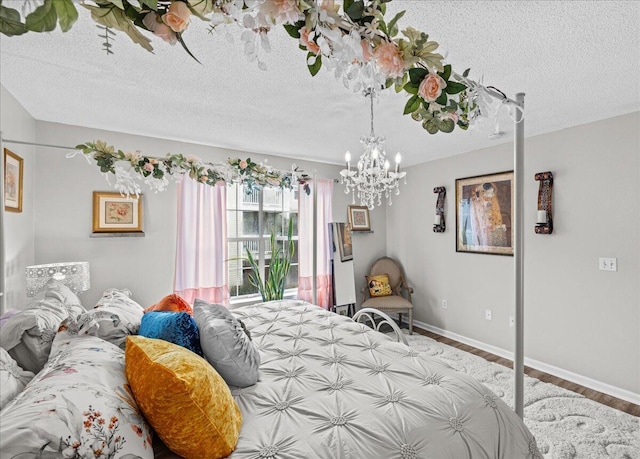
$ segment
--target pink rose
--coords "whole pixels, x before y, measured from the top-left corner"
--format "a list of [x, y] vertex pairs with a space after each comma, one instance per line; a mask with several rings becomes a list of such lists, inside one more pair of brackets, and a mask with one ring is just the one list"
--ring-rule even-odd
[[143, 19], [143, 24], [152, 32], [157, 36], [161, 38], [165, 41], [173, 45], [177, 42], [177, 38], [174, 31], [170, 27], [163, 23], [159, 21], [157, 14], [154, 12], [149, 12]]
[[380, 69], [387, 78], [399, 78], [404, 74], [405, 68], [405, 64], [403, 60], [401, 51], [394, 42], [388, 42], [384, 41], [375, 47], [373, 54], [380, 68]]
[[143, 166], [144, 170], [151, 172], [153, 171], [154, 167], [151, 163], [147, 163]]
[[247, 161], [245, 160], [241, 160], [239, 164], [239, 168], [242, 170], [246, 169], [248, 165]]
[[162, 17], [163, 22], [175, 32], [178, 33], [183, 32], [188, 26], [191, 12], [187, 4], [181, 1], [173, 1], [170, 5], [167, 13], [165, 13]]
[[320, 47], [312, 40], [309, 39], [309, 31], [303, 26], [300, 30], [300, 43], [307, 48], [307, 50], [317, 55], [320, 51]]
[[438, 75], [434, 73], [429, 73], [421, 82], [418, 89], [418, 93], [425, 101], [430, 102], [434, 102], [441, 95], [442, 91], [446, 86], [446, 82]]

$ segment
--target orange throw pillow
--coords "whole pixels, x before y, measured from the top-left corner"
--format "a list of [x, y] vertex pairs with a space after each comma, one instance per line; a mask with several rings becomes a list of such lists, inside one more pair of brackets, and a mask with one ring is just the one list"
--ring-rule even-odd
[[366, 277], [368, 285], [369, 291], [371, 297], [375, 297], [388, 296], [392, 294], [391, 288], [389, 284], [389, 279], [387, 274], [381, 274], [383, 275], [368, 276]]
[[175, 312], [185, 312], [189, 314], [189, 315], [193, 315], [193, 311], [191, 306], [183, 299], [179, 296], [175, 294], [170, 294], [161, 299], [158, 303], [151, 306], [145, 309], [144, 312], [156, 311]]

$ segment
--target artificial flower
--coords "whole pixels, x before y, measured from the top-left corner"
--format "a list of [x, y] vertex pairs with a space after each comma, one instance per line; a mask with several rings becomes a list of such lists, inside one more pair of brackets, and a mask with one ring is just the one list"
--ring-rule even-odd
[[145, 166], [144, 164], [143, 169], [149, 172], [153, 171], [154, 167], [151, 163], [145, 163]]
[[167, 12], [162, 17], [162, 21], [176, 33], [181, 33], [188, 27], [191, 14], [190, 10], [186, 3], [176, 0], [171, 3]]
[[307, 48], [307, 50], [317, 55], [320, 51], [320, 48], [313, 40], [309, 39], [309, 32], [305, 26], [300, 29], [300, 43]]
[[248, 165], [247, 161], [245, 160], [241, 160], [239, 163], [239, 168], [242, 170], [246, 169]]
[[418, 89], [418, 93], [425, 101], [430, 102], [435, 102], [441, 95], [442, 91], [447, 85], [443, 78], [435, 73], [429, 73], [421, 82]]
[[172, 45], [173, 45], [177, 42], [177, 38], [175, 32], [168, 26], [162, 22], [160, 22], [158, 15], [154, 12], [150, 12], [146, 14], [142, 21], [145, 26], [155, 35], [161, 38], [165, 41]]
[[299, 8], [297, 0], [264, 0], [264, 2], [258, 7], [261, 13], [271, 20], [274, 24], [293, 24], [304, 17]]
[[393, 42], [384, 41], [375, 47], [373, 54], [382, 73], [388, 78], [399, 78], [403, 76], [405, 69], [405, 65], [399, 47]]

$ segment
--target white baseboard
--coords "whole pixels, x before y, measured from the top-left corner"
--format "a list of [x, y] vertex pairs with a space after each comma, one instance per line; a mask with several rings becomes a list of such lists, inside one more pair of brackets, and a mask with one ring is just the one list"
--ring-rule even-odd
[[[592, 389], [635, 404], [640, 406], [640, 394], [635, 393], [582, 375], [539, 361], [525, 357], [524, 364], [527, 366], [578, 384], [585, 387]], [[474, 347], [507, 359], [513, 361], [513, 352], [472, 339], [431, 325], [420, 321], [414, 320], [414, 326]]]

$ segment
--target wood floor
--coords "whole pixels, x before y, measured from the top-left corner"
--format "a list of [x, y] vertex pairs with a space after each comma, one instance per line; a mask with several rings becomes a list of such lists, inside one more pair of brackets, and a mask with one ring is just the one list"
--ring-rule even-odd
[[[582, 386], [577, 384], [535, 369], [525, 366], [525, 373], [529, 376], [580, 394], [592, 400], [635, 416], [640, 417], [640, 406]], [[442, 343], [473, 354], [495, 363], [505, 366], [509, 368], [513, 368], [513, 363], [512, 361], [473, 347], [425, 330], [418, 328], [414, 326], [413, 330], [417, 333], [431, 338]]]

